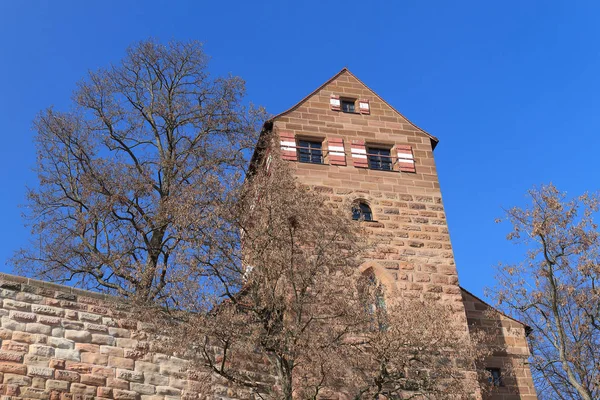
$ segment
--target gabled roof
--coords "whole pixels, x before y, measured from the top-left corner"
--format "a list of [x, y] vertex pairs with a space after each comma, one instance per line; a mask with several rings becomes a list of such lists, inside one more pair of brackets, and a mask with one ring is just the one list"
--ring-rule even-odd
[[470, 292], [464, 288], [465, 287], [460, 286], [461, 291], [472, 297], [491, 309], [492, 309], [499, 314], [523, 326], [525, 330], [526, 334], [527, 337], [533, 330], [530, 326], [503, 312], [488, 303], [479, 297]]
[[287, 110], [273, 117], [268, 121], [272, 121], [293, 111], [299, 107], [310, 98], [340, 76], [345, 73], [353, 77], [376, 97], [398, 114], [411, 125], [418, 130], [430, 138], [432, 142], [432, 148], [434, 149], [439, 142], [438, 138], [430, 134], [409, 120], [401, 113], [381, 97], [357, 77], [348, 70], [349, 69], [345, 67], [337, 73], [293, 106]]

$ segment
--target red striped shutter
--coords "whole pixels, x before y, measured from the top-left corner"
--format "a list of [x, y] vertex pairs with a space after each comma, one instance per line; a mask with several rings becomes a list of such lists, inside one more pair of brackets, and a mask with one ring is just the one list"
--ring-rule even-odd
[[337, 95], [332, 94], [330, 97], [330, 104], [331, 110], [338, 111], [340, 111], [341, 107], [341, 104], [339, 96]]
[[366, 148], [364, 140], [353, 140], [351, 144], [351, 153], [354, 166], [358, 168], [368, 168], [368, 162], [366, 152]]
[[346, 166], [346, 157], [344, 147], [343, 139], [336, 137], [327, 139], [328, 143], [328, 151], [329, 161], [330, 165], [339, 165]]
[[401, 172], [416, 172], [415, 163], [412, 151], [412, 146], [408, 145], [396, 145], [397, 154], [397, 158], [399, 167]]
[[359, 110], [361, 114], [370, 114], [370, 104], [368, 99], [360, 99], [359, 102]]
[[292, 161], [297, 161], [296, 143], [294, 134], [290, 132], [279, 132], [281, 151], [282, 159]]

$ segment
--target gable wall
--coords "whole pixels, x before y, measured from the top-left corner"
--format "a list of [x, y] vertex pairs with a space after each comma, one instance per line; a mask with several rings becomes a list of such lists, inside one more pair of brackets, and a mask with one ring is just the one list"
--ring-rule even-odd
[[[393, 289], [399, 289], [404, 296], [421, 296], [444, 297], [460, 302], [460, 290], [433, 156], [431, 139], [386, 104], [348, 72], [344, 72], [291, 112], [276, 118], [274, 122], [275, 131], [292, 133], [298, 136], [320, 138], [343, 137], [347, 166], [319, 165], [295, 162], [290, 162], [300, 182], [314, 186], [323, 193], [327, 194], [334, 205], [344, 197], [353, 200], [361, 198], [369, 202], [376, 222], [365, 222], [370, 238], [378, 244], [378, 249], [367, 258], [374, 267], [375, 273], [381, 280], [394, 282]], [[381, 171], [357, 168], [352, 165], [351, 140], [361, 139], [371, 143], [390, 145], [407, 144], [412, 146], [416, 164], [416, 173], [393, 171]], [[330, 94], [370, 100], [371, 115], [351, 114], [331, 110], [329, 104]], [[458, 303], [457, 308], [462, 311], [462, 304]]]

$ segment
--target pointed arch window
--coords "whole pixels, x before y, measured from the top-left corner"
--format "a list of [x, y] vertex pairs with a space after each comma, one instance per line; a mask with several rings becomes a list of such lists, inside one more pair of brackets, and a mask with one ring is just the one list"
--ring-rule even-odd
[[373, 221], [373, 217], [372, 212], [370, 206], [365, 202], [361, 201], [353, 204], [353, 212], [352, 216], [353, 220]]

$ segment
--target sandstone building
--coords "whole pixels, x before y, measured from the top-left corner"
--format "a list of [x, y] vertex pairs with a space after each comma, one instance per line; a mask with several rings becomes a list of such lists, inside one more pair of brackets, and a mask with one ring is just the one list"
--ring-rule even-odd
[[[290, 162], [300, 182], [314, 187], [335, 202], [345, 197], [354, 203], [354, 218], [364, 220], [370, 239], [377, 243], [376, 251], [369, 255], [361, 269], [373, 274], [386, 287], [388, 294], [415, 297], [428, 297], [454, 302], [457, 311], [465, 316], [465, 324], [472, 326], [499, 323], [502, 327], [498, 340], [506, 344], [507, 350], [487, 362], [497, 388], [491, 399], [536, 399], [530, 368], [523, 362], [529, 354], [526, 337], [528, 327], [498, 312], [492, 317], [483, 311], [491, 309], [485, 302], [460, 287], [447, 226], [433, 152], [439, 140], [411, 122], [346, 69], [342, 70], [287, 111], [277, 115], [265, 125], [266, 131], [274, 131], [279, 140], [282, 157]], [[510, 376], [502, 373], [510, 369]]]
[[[368, 233], [377, 246], [361, 269], [374, 275], [387, 289], [386, 295], [429, 297], [453, 303], [457, 312], [464, 316], [465, 326], [499, 324], [498, 340], [506, 344], [507, 351], [488, 360], [487, 366], [494, 374], [498, 387], [490, 399], [536, 399], [529, 367], [523, 362], [529, 354], [526, 339], [527, 327], [497, 311], [491, 314], [485, 312], [490, 306], [460, 287], [450, 242], [433, 153], [439, 140], [413, 124], [348, 71], [343, 69], [292, 108], [276, 116], [264, 126], [277, 134], [282, 156], [290, 162], [299, 180], [328, 195], [332, 202], [346, 197], [355, 202], [355, 216], [366, 225]], [[104, 295], [20, 277], [0, 275], [0, 392], [1, 400], [28, 398], [55, 400], [71, 400], [89, 398], [124, 400], [153, 400], [194, 398], [201, 385], [199, 376], [185, 368], [185, 360], [145, 352], [143, 338], [137, 330], [137, 323]], [[511, 366], [511, 373], [502, 375]]]

